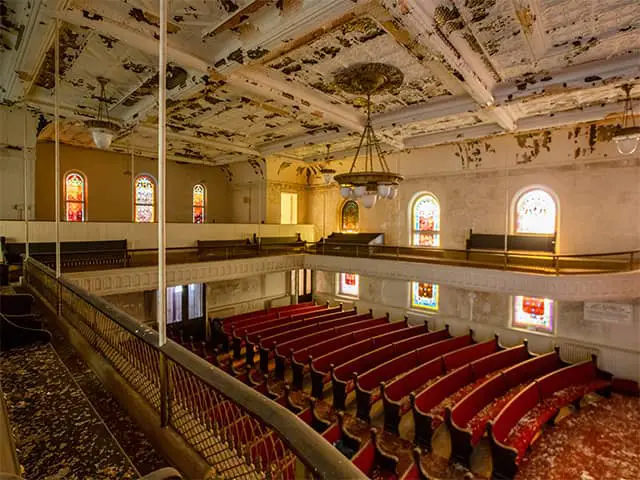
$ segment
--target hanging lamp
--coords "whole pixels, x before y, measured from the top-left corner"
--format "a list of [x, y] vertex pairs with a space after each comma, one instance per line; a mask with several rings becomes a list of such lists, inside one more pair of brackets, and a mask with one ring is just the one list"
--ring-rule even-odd
[[[346, 92], [359, 95], [365, 94], [367, 99], [367, 120], [349, 172], [335, 175], [334, 179], [340, 186], [340, 192], [343, 198], [359, 200], [365, 208], [372, 208], [379, 199], [392, 199], [396, 197], [398, 186], [404, 178], [397, 173], [391, 172], [385, 159], [371, 122], [371, 95], [385, 91], [398, 88], [403, 83], [403, 74], [397, 67], [380, 63], [360, 63], [344, 69], [335, 75], [335, 83]], [[362, 151], [364, 160], [364, 170], [355, 170]]]
[[623, 117], [622, 123], [619, 127], [613, 139], [615, 141], [618, 152], [623, 155], [630, 155], [636, 152], [637, 149], [640, 142], [640, 127], [635, 125], [635, 120], [630, 92], [632, 87], [630, 84], [626, 84], [621, 87], [626, 94]]
[[[320, 169], [319, 173], [323, 176], [323, 180], [325, 185], [329, 185], [333, 180], [336, 173], [336, 170], [325, 166]], [[326, 144], [326, 148], [325, 163], [328, 164], [330, 155], [330, 144]]]
[[105, 86], [108, 82], [107, 78], [99, 77], [96, 79], [100, 84], [100, 94], [98, 98], [99, 103], [98, 107], [98, 111], [96, 119], [87, 121], [86, 124], [90, 131], [95, 145], [101, 149], [108, 149], [115, 135], [119, 131], [119, 126], [114, 122], [109, 119], [107, 103], [105, 92]]

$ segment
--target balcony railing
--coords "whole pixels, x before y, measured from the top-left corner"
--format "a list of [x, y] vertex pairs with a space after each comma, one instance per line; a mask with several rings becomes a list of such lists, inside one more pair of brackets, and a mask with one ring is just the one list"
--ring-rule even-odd
[[640, 250], [606, 253], [580, 254], [546, 254], [506, 251], [444, 249], [424, 247], [410, 247], [345, 243], [319, 243], [307, 244], [304, 253], [326, 255], [417, 262], [456, 266], [484, 268], [547, 274], [586, 274], [620, 272], [640, 269]]
[[57, 280], [52, 270], [31, 258], [26, 260], [24, 270], [26, 283], [53, 312], [59, 311], [60, 317], [67, 322], [90, 344], [94, 351], [110, 364], [147, 403], [154, 410], [161, 425], [170, 427], [202, 457], [220, 478], [253, 478], [294, 479], [302, 475], [325, 479], [350, 478], [365, 478], [351, 462], [291, 412], [171, 341], [160, 347], [157, 332], [142, 324], [104, 300], [83, 290], [62, 278]]

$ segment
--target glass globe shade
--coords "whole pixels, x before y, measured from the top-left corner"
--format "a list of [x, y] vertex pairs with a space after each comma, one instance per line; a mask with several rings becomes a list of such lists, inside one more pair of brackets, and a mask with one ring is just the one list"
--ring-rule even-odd
[[345, 199], [348, 199], [352, 197], [353, 193], [352, 188], [349, 186], [341, 186], [340, 188], [340, 192], [341, 196]]
[[356, 198], [360, 198], [367, 194], [367, 189], [366, 185], [361, 185], [354, 187], [353, 192], [354, 190], [354, 195]]
[[388, 199], [392, 200], [396, 198], [398, 193], [398, 189], [397, 185], [395, 185], [391, 187], [389, 194], [387, 197]]
[[96, 127], [91, 129], [92, 137], [95, 144], [98, 148], [103, 149], [107, 149], [110, 147], [114, 134], [111, 130], [103, 128]]
[[640, 132], [639, 134], [623, 135], [619, 135], [614, 137], [614, 141], [615, 141], [618, 152], [623, 155], [629, 155], [633, 154], [637, 150], [640, 139]]
[[368, 209], [373, 207], [376, 203], [377, 199], [377, 194], [374, 192], [367, 192], [366, 194], [362, 196], [361, 200], [364, 207]]
[[325, 185], [326, 185], [330, 184], [333, 180], [334, 173], [323, 173], [323, 178]]
[[381, 199], [382, 198], [388, 198], [390, 194], [392, 186], [389, 184], [379, 184], [377, 187], [377, 192]]

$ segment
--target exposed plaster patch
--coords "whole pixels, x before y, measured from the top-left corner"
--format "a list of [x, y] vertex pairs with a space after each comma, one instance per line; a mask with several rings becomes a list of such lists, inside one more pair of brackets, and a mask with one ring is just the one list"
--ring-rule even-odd
[[527, 133], [515, 135], [515, 138], [521, 151], [516, 153], [516, 164], [524, 164], [531, 163], [540, 153], [543, 148], [548, 152], [550, 152], [550, 146], [552, 141], [551, 130], [545, 130], [540, 132]]

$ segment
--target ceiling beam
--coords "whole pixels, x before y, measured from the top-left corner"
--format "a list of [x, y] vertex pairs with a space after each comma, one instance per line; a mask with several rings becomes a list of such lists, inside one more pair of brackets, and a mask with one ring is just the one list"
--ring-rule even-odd
[[346, 136], [350, 131], [339, 127], [338, 131], [332, 130], [326, 132], [314, 134], [310, 132], [274, 141], [264, 143], [257, 148], [265, 156], [277, 153], [283, 153], [284, 150], [291, 150], [308, 145], [325, 144], [330, 143], [335, 140]]
[[[98, 32], [115, 38], [122, 41], [127, 44], [135, 47], [141, 51], [150, 55], [158, 56], [158, 41], [152, 37], [139, 33], [112, 21], [107, 18], [96, 19], [96, 17], [84, 16], [82, 11], [78, 10], [64, 10], [59, 12], [59, 18], [71, 24], [92, 29]], [[176, 63], [184, 67], [191, 68], [206, 73], [210, 70], [209, 64], [206, 60], [176, 47], [169, 41], [167, 47], [167, 54], [168, 60]]]
[[266, 98], [276, 98], [283, 103], [296, 106], [326, 121], [334, 123], [351, 130], [360, 131], [365, 127], [365, 119], [350, 107], [343, 104], [334, 104], [323, 95], [310, 88], [303, 85], [289, 82], [279, 73], [262, 66], [254, 66], [249, 68], [238, 69], [229, 75], [227, 81], [232, 85]]
[[[184, 141], [195, 144], [212, 147], [219, 150], [240, 152], [249, 155], [262, 157], [262, 155], [259, 151], [252, 148], [220, 140], [204, 139], [182, 133], [171, 132], [168, 128], [167, 134], [168, 140], [175, 139]], [[156, 133], [157, 131], [155, 127], [151, 127], [143, 124], [139, 124], [136, 129], [150, 133]]]
[[614, 81], [621, 81], [625, 79], [631, 80], [640, 78], [640, 54], [634, 53], [626, 55], [576, 65], [554, 72], [545, 72], [529, 76], [525, 79], [518, 79], [500, 86], [494, 90], [495, 99], [498, 105], [502, 105], [525, 98], [548, 94], [556, 94], [606, 85]]
[[[546, 129], [579, 123], [598, 121], [614, 116], [621, 115], [624, 109], [624, 102], [617, 102], [603, 105], [599, 104], [566, 111], [528, 117], [518, 120], [518, 132]], [[476, 139], [506, 133], [502, 131], [494, 124], [476, 126], [452, 131], [417, 136], [405, 139], [405, 147], [410, 148], [419, 148]]]
[[[441, 56], [443, 61], [447, 64], [461, 81], [463, 87], [476, 102], [482, 107], [492, 107], [495, 103], [495, 99], [491, 91], [497, 80], [493, 72], [488, 69], [483, 59], [476, 54], [466, 40], [457, 33], [442, 31], [434, 17], [436, 9], [442, 5], [434, 0], [407, 0], [400, 2], [393, 0], [381, 0], [385, 6], [400, 23], [404, 25], [417, 42], [421, 42], [428, 48]], [[504, 129], [510, 131], [514, 130], [516, 126], [514, 117], [508, 111], [503, 112], [492, 109], [487, 111], [487, 115]], [[453, 3], [447, 2], [449, 6], [457, 12], [457, 9]]]
[[545, 31], [543, 23], [543, 17], [540, 5], [540, 0], [511, 0], [514, 10], [515, 15], [521, 27], [520, 32], [526, 43], [532, 60], [534, 64], [544, 57], [547, 52], [551, 47], [550, 37]]

